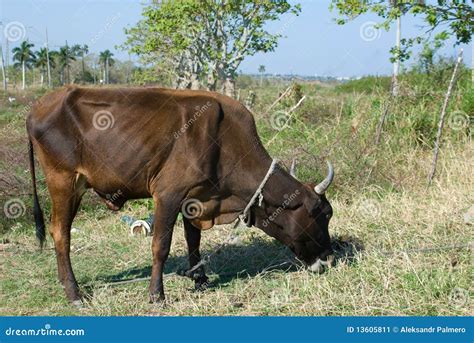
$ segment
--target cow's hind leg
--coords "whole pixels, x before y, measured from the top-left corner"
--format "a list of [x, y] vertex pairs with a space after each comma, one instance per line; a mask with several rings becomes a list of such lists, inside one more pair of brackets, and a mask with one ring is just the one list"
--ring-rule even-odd
[[64, 288], [68, 300], [77, 306], [81, 305], [81, 298], [78, 286], [72, 268], [70, 258], [70, 232], [72, 223], [78, 209], [82, 196], [85, 191], [85, 181], [84, 177], [78, 177], [76, 173], [53, 171], [49, 171], [46, 176], [49, 191], [51, 195], [52, 205], [51, 225], [49, 231], [54, 241], [56, 253], [58, 269], [58, 277]]
[[[190, 268], [191, 270], [201, 259], [200, 250], [201, 230], [197, 228], [185, 217], [183, 217], [184, 227], [185, 236], [188, 247], [189, 260]], [[205, 273], [204, 265], [192, 272], [187, 272], [186, 275], [190, 277], [194, 280], [196, 290], [203, 290], [207, 288], [208, 284], [208, 279]]]

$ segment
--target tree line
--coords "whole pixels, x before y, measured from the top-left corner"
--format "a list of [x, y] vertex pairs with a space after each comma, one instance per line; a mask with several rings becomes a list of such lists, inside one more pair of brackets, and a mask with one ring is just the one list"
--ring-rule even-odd
[[[13, 65], [9, 68], [5, 68], [5, 74], [4, 87], [7, 87], [6, 80], [12, 82], [12, 75], [15, 80], [18, 73], [21, 73], [21, 89], [27, 88], [27, 71], [31, 74], [32, 83], [38, 83], [42, 87], [46, 85], [50, 87], [54, 85], [62, 85], [70, 83], [101, 83], [106, 84], [110, 83], [110, 69], [116, 62], [111, 51], [107, 49], [99, 53], [98, 56], [93, 55], [89, 55], [89, 48], [87, 44], [82, 45], [78, 44], [70, 45], [66, 44], [57, 50], [50, 50], [44, 46], [35, 51], [35, 45], [28, 41], [23, 41], [16, 47], [11, 50], [12, 54]], [[39, 82], [34, 78], [39, 72]], [[76, 70], [72, 73], [73, 65]]]
[[[257, 53], [273, 51], [293, 19], [288, 16], [297, 16], [301, 11], [300, 5], [284, 1], [260, 0], [241, 0], [237, 1], [217, 0], [202, 0], [160, 1], [156, 0], [144, 6], [141, 20], [133, 27], [125, 29], [127, 39], [122, 47], [139, 56], [142, 63], [153, 67], [155, 74], [167, 79], [174, 88], [182, 88], [215, 90], [220, 84], [220, 91], [229, 96], [234, 96], [236, 71], [244, 59]], [[433, 45], [436, 50], [450, 37], [454, 38], [456, 44], [470, 43], [474, 27], [474, 11], [470, 0], [428, 2], [421, 0], [394, 0], [382, 1], [354, 0], [350, 1], [338, 0], [331, 0], [330, 7], [339, 16], [334, 20], [339, 24], [344, 24], [353, 19], [368, 12], [374, 13], [382, 19], [375, 29], [389, 29], [392, 23], [397, 22], [397, 38], [395, 46], [391, 49], [394, 66], [394, 79], [393, 90], [395, 95], [397, 87], [396, 79], [401, 63], [410, 57], [412, 47], [416, 44]], [[424, 33], [414, 37], [403, 37], [400, 27], [401, 17], [408, 14], [422, 18], [426, 25]], [[276, 33], [268, 32], [268, 23], [279, 20], [281, 24]], [[435, 29], [440, 30], [431, 36]]]
[[[281, 37], [301, 11], [301, 5], [282, 0], [241, 0], [237, 1], [219, 0], [186, 0], [176, 1], [154, 0], [143, 6], [142, 16], [136, 25], [125, 29], [126, 39], [120, 48], [139, 57], [139, 66], [128, 63], [121, 71], [127, 70], [125, 80], [140, 84], [155, 83], [176, 88], [219, 90], [228, 96], [234, 96], [237, 71], [245, 57], [275, 50]], [[469, 0], [427, 2], [422, 0], [395, 0], [381, 1], [355, 0], [351, 1], [331, 0], [331, 7], [336, 13], [335, 21], [342, 25], [355, 18], [370, 12], [381, 18], [375, 29], [389, 29], [393, 23], [397, 23], [396, 45], [391, 49], [395, 81], [401, 63], [409, 58], [411, 49], [416, 43], [437, 49], [449, 38], [453, 37], [456, 44], [466, 44], [471, 41], [474, 30], [474, 10]], [[111, 70], [117, 64], [123, 67], [122, 62], [115, 60], [109, 50], [102, 51], [96, 58], [91, 58], [87, 45], [66, 45], [53, 52], [44, 48], [34, 51], [34, 45], [26, 40], [13, 50], [14, 66], [13, 73], [21, 71], [22, 88], [26, 87], [26, 73], [39, 68], [41, 86], [48, 78], [48, 84], [60, 85], [72, 82], [81, 83], [111, 83]], [[405, 37], [401, 31], [401, 18], [408, 14], [422, 18], [425, 25], [423, 32], [413, 37]], [[280, 21], [279, 29], [270, 33], [268, 23]], [[265, 69], [260, 66], [261, 84]], [[394, 81], [393, 88], [394, 96], [397, 88]]]

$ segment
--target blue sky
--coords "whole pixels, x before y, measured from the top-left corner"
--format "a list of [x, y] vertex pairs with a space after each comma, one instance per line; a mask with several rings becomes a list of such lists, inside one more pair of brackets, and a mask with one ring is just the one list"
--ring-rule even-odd
[[[358, 76], [372, 74], [390, 74], [389, 49], [394, 45], [395, 35], [393, 28], [389, 31], [371, 31], [371, 24], [377, 21], [377, 16], [365, 15], [344, 26], [339, 26], [332, 21], [336, 14], [329, 11], [329, 0], [301, 0], [302, 12], [298, 17], [290, 15], [282, 17], [280, 21], [268, 24], [268, 28], [270, 32], [283, 34], [278, 47], [274, 52], [248, 57], [242, 64], [240, 69], [246, 73], [256, 73], [259, 65], [264, 64], [268, 73], [328, 76]], [[53, 49], [65, 44], [66, 39], [70, 45], [76, 43], [89, 45], [91, 52], [96, 52], [107, 49], [114, 50], [115, 55], [121, 59], [128, 59], [127, 52], [115, 51], [115, 46], [125, 42], [124, 27], [131, 26], [139, 20], [143, 1], [117, 0], [0, 0], [0, 19], [2, 23], [2, 45], [5, 49], [5, 28], [8, 23], [19, 22], [26, 28], [25, 36], [39, 47], [45, 43], [45, 28], [48, 27], [50, 45]], [[425, 32], [419, 19], [405, 16], [402, 23], [402, 37], [408, 37]], [[467, 65], [472, 66], [472, 44], [464, 47], [464, 60]], [[441, 52], [446, 55], [455, 56], [458, 48], [450, 42]], [[12, 42], [9, 47], [15, 46], [18, 42]]]

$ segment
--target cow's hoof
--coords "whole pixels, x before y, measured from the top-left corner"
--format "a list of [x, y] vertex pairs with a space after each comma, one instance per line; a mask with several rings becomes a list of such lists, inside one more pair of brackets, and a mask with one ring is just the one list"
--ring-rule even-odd
[[148, 301], [152, 304], [164, 304], [165, 300], [165, 299], [164, 295], [154, 294], [150, 294], [150, 301]]
[[209, 280], [207, 276], [205, 275], [200, 275], [199, 277], [194, 279], [195, 283], [195, 291], [204, 291], [208, 289], [209, 285]]
[[209, 285], [207, 282], [201, 283], [197, 283], [196, 281], [195, 285], [195, 289], [193, 289], [197, 292], [202, 292], [207, 290]]

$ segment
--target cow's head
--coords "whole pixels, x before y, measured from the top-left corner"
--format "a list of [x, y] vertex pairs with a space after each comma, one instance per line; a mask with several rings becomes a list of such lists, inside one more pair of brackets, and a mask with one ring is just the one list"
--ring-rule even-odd
[[[265, 201], [263, 206], [256, 208], [255, 217], [255, 225], [288, 246], [300, 260], [304, 261], [311, 271], [322, 273], [326, 267], [332, 266], [334, 260], [328, 228], [329, 222], [332, 216], [332, 208], [325, 195], [326, 191], [334, 178], [334, 169], [328, 162], [328, 174], [322, 182], [316, 185], [299, 183], [300, 187], [294, 190], [293, 194], [285, 194], [281, 204], [277, 206]], [[294, 171], [289, 173], [294, 177]]]

